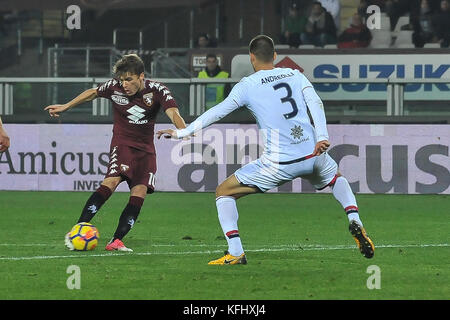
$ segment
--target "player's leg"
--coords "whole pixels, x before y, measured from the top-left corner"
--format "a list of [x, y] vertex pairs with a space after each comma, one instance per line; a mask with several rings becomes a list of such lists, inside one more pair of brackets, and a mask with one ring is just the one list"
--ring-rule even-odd
[[83, 222], [90, 222], [95, 215], [102, 206], [109, 198], [123, 179], [120, 177], [106, 177], [100, 186], [88, 199], [84, 206], [81, 214], [79, 220], [78, 218], [78, 223]]
[[260, 193], [261, 191], [256, 186], [244, 185], [237, 179], [234, 173], [221, 183], [216, 189], [216, 198], [221, 197], [232, 197], [236, 200], [244, 196], [249, 194]]
[[259, 190], [255, 187], [247, 186], [240, 183], [234, 174], [233, 174], [218, 186], [216, 190], [216, 205], [219, 221], [228, 244], [228, 248], [224, 257], [208, 262], [212, 265], [235, 264], [246, 264], [246, 259], [239, 234], [238, 223], [239, 214], [237, 209], [236, 200], [246, 195], [259, 192]]
[[130, 231], [136, 222], [141, 210], [146, 195], [154, 192], [155, 184], [156, 162], [156, 158], [154, 154], [148, 154], [142, 151], [134, 150], [132, 152], [133, 161], [128, 162], [134, 164], [122, 173], [124, 176], [130, 188], [130, 196], [127, 204], [123, 210], [119, 218], [118, 225], [111, 240], [105, 248], [106, 250], [133, 251], [124, 245], [122, 240]]
[[374, 247], [373, 243], [366, 233], [360, 218], [356, 199], [346, 178], [339, 173], [337, 164], [326, 152], [317, 158], [314, 164], [314, 170], [312, 176], [306, 177], [319, 191], [327, 187], [331, 187], [333, 195], [337, 201], [341, 204], [349, 220], [349, 229], [357, 244], [361, 252], [365, 257], [369, 258], [373, 257]]
[[[126, 147], [115, 145], [113, 142], [110, 147], [110, 159], [106, 175], [100, 186], [87, 200], [83, 208], [77, 223], [84, 222], [90, 222], [103, 205], [110, 197], [117, 187], [123, 180], [118, 163], [126, 163]], [[69, 237], [70, 232], [65, 235], [65, 244], [69, 249], [74, 250]]]
[[147, 193], [147, 185], [136, 185], [131, 189], [129, 201], [123, 210], [119, 219], [118, 225], [111, 241], [109, 242], [113, 243], [117, 240], [123, 243], [122, 240], [129, 232], [132, 228], [136, 222], [144, 202], [145, 197]]
[[358, 211], [356, 199], [347, 180], [339, 173], [337, 163], [327, 154], [325, 153], [316, 158], [314, 165], [313, 172], [311, 175], [302, 177], [309, 180], [314, 185], [316, 189], [321, 190], [325, 189], [326, 187], [330, 187], [336, 200], [341, 204], [345, 211], [350, 222], [354, 220], [363, 226], [358, 213]]
[[238, 220], [239, 216], [236, 204], [236, 200], [246, 195], [251, 194], [265, 192], [278, 186], [290, 178], [285, 175], [280, 168], [271, 162], [264, 159], [260, 158], [242, 167], [229, 177], [221, 184], [216, 188], [216, 204], [219, 220], [224, 234], [228, 243], [228, 254], [221, 258], [210, 262], [210, 264], [230, 264], [247, 263], [242, 245], [238, 227]]
[[341, 204], [348, 218], [349, 222], [356, 221], [360, 226], [364, 226], [360, 218], [356, 198], [352, 191], [347, 179], [338, 172], [335, 176], [332, 181], [329, 185], [331, 187], [333, 195], [337, 201]]
[[[367, 258], [373, 257], [375, 248], [372, 241], [367, 234], [363, 226], [359, 213], [358, 205], [354, 194], [346, 178], [338, 172], [328, 185], [331, 187], [333, 195], [343, 208], [347, 216], [349, 223], [349, 229], [361, 253]], [[326, 156], [332, 160], [328, 155]], [[320, 190], [324, 188], [319, 188]]]
[[[79, 218], [77, 223], [86, 222], [90, 222], [95, 215], [105, 202], [106, 202], [123, 179], [120, 177], [108, 177], [104, 179], [101, 185], [88, 199], [84, 206], [81, 214]], [[69, 238], [70, 236], [70, 230], [65, 236], [65, 244], [68, 249], [73, 250], [73, 246]]]
[[344, 177], [338, 172], [334, 183], [331, 187], [335, 198], [339, 201], [344, 209], [349, 221], [349, 230], [362, 254], [367, 258], [373, 258], [375, 248], [372, 241], [367, 234], [360, 219], [356, 199], [346, 178]]
[[83, 209], [78, 222], [90, 222], [101, 207], [109, 198], [118, 186], [123, 180], [119, 166], [119, 163], [126, 163], [126, 159], [123, 158], [127, 155], [126, 147], [117, 145], [112, 141], [110, 148], [110, 159], [105, 177], [99, 188], [93, 193], [87, 201]]

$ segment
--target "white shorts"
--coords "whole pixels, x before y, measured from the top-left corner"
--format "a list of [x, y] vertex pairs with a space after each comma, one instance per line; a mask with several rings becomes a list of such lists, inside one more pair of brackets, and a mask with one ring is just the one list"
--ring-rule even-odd
[[298, 177], [308, 180], [317, 190], [325, 188], [335, 177], [338, 171], [337, 163], [325, 152], [319, 156], [310, 158], [303, 161], [285, 165], [272, 162], [265, 158], [264, 155], [258, 159], [247, 164], [237, 170], [234, 174], [238, 181], [242, 184], [257, 188], [264, 192], [277, 187]]

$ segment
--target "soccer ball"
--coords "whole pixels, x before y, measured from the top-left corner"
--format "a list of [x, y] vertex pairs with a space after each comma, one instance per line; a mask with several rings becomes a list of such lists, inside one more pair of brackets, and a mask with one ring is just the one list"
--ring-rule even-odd
[[71, 230], [69, 235], [69, 239], [73, 245], [73, 249], [76, 250], [81, 251], [94, 250], [98, 243], [99, 236], [99, 232], [95, 226], [91, 224], [86, 222], [82, 222], [75, 225]]

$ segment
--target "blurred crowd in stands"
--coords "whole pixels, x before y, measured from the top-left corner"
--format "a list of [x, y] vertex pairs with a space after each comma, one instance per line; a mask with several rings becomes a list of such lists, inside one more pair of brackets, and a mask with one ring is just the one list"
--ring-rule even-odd
[[[362, 48], [371, 46], [373, 40], [373, 47], [377, 47], [380, 39], [386, 39], [383, 47], [424, 47], [431, 43], [433, 47], [449, 47], [450, 39], [450, 0], [361, 0], [347, 24], [340, 28], [341, 18], [340, 20], [341, 0], [293, 1], [284, 20], [284, 26], [280, 38], [280, 43], [287, 45], [291, 48], [306, 47], [310, 46], [319, 47], [334, 46], [338, 48]], [[368, 28], [367, 21], [374, 11], [368, 9], [374, 5], [378, 6], [382, 18], [385, 18], [380, 28]], [[398, 37], [397, 46], [395, 43]]]
[[[450, 43], [450, 0], [357, 0], [353, 2], [342, 0], [288, 0], [289, 7], [284, 15], [281, 33], [278, 39], [274, 38], [278, 43], [290, 48], [322, 47], [335, 48], [387, 48], [391, 47], [404, 48], [439, 47], [448, 48]], [[0, 11], [0, 46], [5, 36], [18, 34], [12, 31], [11, 26], [17, 23], [21, 19], [18, 11]], [[218, 40], [206, 33], [199, 34], [194, 45], [197, 48], [214, 48], [218, 46]], [[367, 21], [373, 15], [373, 10], [367, 10], [375, 5], [380, 10], [382, 21], [380, 28], [369, 28]], [[349, 7], [348, 3], [353, 3], [350, 8], [354, 12], [348, 12]], [[346, 10], [345, 15], [341, 15], [342, 8]]]

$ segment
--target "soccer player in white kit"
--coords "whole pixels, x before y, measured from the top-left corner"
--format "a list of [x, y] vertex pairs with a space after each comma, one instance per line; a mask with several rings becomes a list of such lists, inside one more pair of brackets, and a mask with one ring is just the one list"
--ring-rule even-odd
[[175, 130], [169, 129], [157, 131], [158, 139], [162, 136], [181, 139], [192, 135], [197, 131], [219, 120], [241, 106], [246, 106], [254, 116], [264, 139], [264, 151], [260, 158], [243, 166], [216, 188], [216, 204], [220, 223], [228, 244], [228, 250], [222, 258], [208, 262], [213, 265], [236, 264], [246, 264], [247, 260], [240, 240], [238, 228], [238, 214], [236, 200], [246, 195], [266, 191], [299, 177], [309, 180], [316, 189], [321, 190], [328, 186], [332, 188], [333, 195], [342, 205], [349, 219], [349, 229], [361, 253], [367, 258], [373, 257], [374, 247], [364, 228], [359, 216], [356, 200], [347, 180], [339, 173], [337, 164], [326, 152], [330, 145], [326, 124], [326, 120], [322, 101], [307, 78], [300, 71], [287, 68], [275, 68], [273, 63], [276, 58], [273, 40], [266, 35], [259, 35], [252, 39], [249, 46], [250, 60], [255, 71], [252, 75], [245, 77], [235, 85], [226, 99], [201, 115], [185, 129]]

